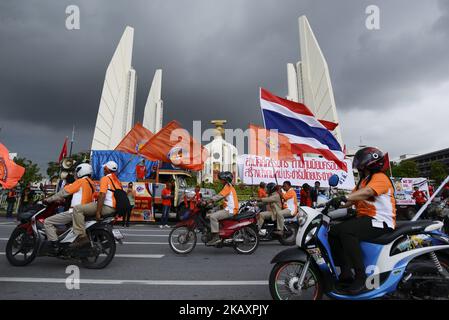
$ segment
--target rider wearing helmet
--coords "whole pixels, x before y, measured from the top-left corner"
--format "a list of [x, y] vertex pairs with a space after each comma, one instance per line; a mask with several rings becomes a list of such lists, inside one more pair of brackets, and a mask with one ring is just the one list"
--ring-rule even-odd
[[217, 195], [211, 198], [211, 202], [217, 202], [224, 199], [224, 208], [209, 215], [212, 238], [206, 245], [214, 245], [220, 242], [219, 231], [219, 221], [230, 218], [233, 216], [238, 214], [239, 204], [236, 191], [232, 185], [233, 179], [233, 174], [227, 171], [225, 172], [220, 172], [217, 177], [224, 186], [221, 192]]
[[[388, 166], [385, 154], [377, 148], [369, 147], [358, 150], [353, 160], [353, 166], [359, 172], [360, 180], [351, 194], [347, 197], [333, 199], [334, 206], [338, 207], [341, 202], [345, 202], [344, 207], [356, 206], [357, 216], [339, 224], [332, 226], [329, 235], [333, 251], [340, 262], [341, 272], [339, 279], [339, 290], [349, 294], [357, 294], [366, 289], [366, 272], [359, 241], [369, 241], [394, 230], [396, 223], [396, 207], [394, 195], [394, 187], [390, 179], [384, 172]], [[351, 266], [355, 272], [354, 280], [352, 277]]]
[[58, 238], [56, 231], [55, 225], [62, 225], [70, 223], [72, 220], [73, 206], [81, 205], [93, 202], [94, 186], [91, 176], [93, 172], [92, 166], [87, 163], [82, 163], [76, 167], [75, 171], [76, 181], [66, 186], [54, 195], [44, 200], [44, 202], [49, 203], [63, 199], [72, 195], [72, 198], [69, 210], [52, 216], [45, 219], [44, 224], [45, 230], [47, 237], [50, 242], [50, 249], [51, 253], [56, 254], [58, 250], [57, 242]]
[[[258, 225], [259, 233], [261, 229], [265, 220], [271, 218], [273, 221], [277, 219], [278, 214], [282, 209], [282, 199], [278, 187], [276, 183], [268, 183], [266, 186], [266, 190], [269, 196], [263, 197], [257, 197], [258, 202], [268, 206], [269, 210], [267, 211], [263, 211], [259, 213], [257, 225]], [[279, 229], [278, 231], [273, 233], [280, 233]]]
[[97, 221], [101, 220], [101, 216], [108, 215], [115, 213], [116, 209], [116, 200], [113, 192], [118, 189], [122, 189], [122, 184], [115, 174], [118, 169], [117, 162], [109, 161], [103, 165], [104, 176], [100, 180], [100, 188], [97, 203], [94, 202], [75, 206], [73, 216], [73, 230], [77, 237], [75, 241], [71, 245], [72, 248], [78, 248], [84, 246], [90, 242], [86, 234], [85, 225], [85, 216], [95, 216]]

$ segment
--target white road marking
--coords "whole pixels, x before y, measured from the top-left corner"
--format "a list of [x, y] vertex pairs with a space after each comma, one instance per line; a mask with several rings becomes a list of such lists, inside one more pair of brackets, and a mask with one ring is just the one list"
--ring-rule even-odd
[[168, 234], [160, 235], [151, 235], [141, 234], [137, 234], [121, 233], [125, 236], [130, 237], [168, 237]]
[[[268, 285], [268, 281], [264, 280], [249, 280], [233, 281], [211, 280], [206, 281], [200, 280], [126, 280], [104, 279], [80, 279], [80, 284], [94, 284], [117, 285], [130, 284], [159, 286], [163, 285], [170, 286], [249, 286], [251, 285], [264, 286]], [[0, 277], [0, 282], [15, 282], [38, 283], [66, 283], [66, 278], [41, 278], [19, 277]]]
[[[160, 254], [115, 254], [114, 258], [136, 258], [155, 259], [159, 259], [164, 257], [166, 255]], [[5, 252], [0, 252], [0, 255], [5, 255]]]
[[164, 257], [164, 255], [160, 254], [115, 254], [115, 256], [113, 257], [120, 258], [154, 258], [158, 259]]

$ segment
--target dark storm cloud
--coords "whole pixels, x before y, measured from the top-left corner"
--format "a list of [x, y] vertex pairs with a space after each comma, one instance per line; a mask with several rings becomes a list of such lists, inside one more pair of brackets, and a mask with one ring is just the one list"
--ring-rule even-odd
[[[137, 72], [136, 120], [141, 120], [148, 92], [154, 72], [158, 67], [163, 69], [164, 122], [178, 118], [189, 130], [192, 120], [202, 120], [204, 128], [211, 119], [222, 118], [229, 120], [229, 127], [246, 128], [249, 122], [261, 122], [258, 104], [258, 87], [263, 86], [280, 95], [286, 95], [286, 63], [299, 60], [299, 40], [297, 18], [303, 14], [307, 15], [330, 66], [338, 108], [344, 109], [369, 108], [378, 105], [388, 107], [403, 99], [404, 92], [413, 92], [422, 85], [431, 85], [447, 75], [448, 58], [446, 45], [449, 13], [447, 2], [419, 1], [323, 1], [272, 0], [108, 1], [31, 1], [17, 0], [0, 3], [0, 84], [1, 132], [0, 137], [12, 150], [43, 163], [56, 158], [64, 136], [69, 135], [73, 123], [78, 128], [75, 151], [89, 148], [94, 127], [106, 68], [126, 25], [135, 27], [133, 65]], [[365, 28], [365, 7], [373, 3], [381, 7], [382, 29], [373, 33]], [[76, 31], [65, 30], [65, 8], [71, 4], [79, 5], [81, 12], [81, 29]]]

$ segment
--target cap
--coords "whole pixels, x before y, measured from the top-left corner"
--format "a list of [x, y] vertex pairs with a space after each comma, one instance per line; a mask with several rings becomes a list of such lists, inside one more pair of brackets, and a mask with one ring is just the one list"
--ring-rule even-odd
[[117, 171], [118, 167], [117, 163], [114, 161], [108, 161], [107, 163], [103, 164], [103, 168], [105, 168], [105, 167], [114, 172]]

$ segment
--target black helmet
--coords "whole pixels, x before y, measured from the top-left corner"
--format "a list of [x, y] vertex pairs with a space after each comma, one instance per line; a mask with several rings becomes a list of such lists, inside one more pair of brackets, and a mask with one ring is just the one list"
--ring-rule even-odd
[[271, 194], [276, 191], [277, 186], [276, 183], [269, 183], [266, 185], [266, 189], [269, 194]]
[[353, 168], [355, 168], [359, 171], [362, 171], [366, 169], [371, 172], [382, 171], [385, 166], [385, 154], [380, 150], [374, 147], [368, 147], [358, 150], [356, 153], [353, 160]]
[[223, 172], [221, 172], [218, 174], [218, 178], [221, 180], [225, 181], [229, 183], [232, 183], [233, 179], [233, 174], [231, 172], [227, 171]]

